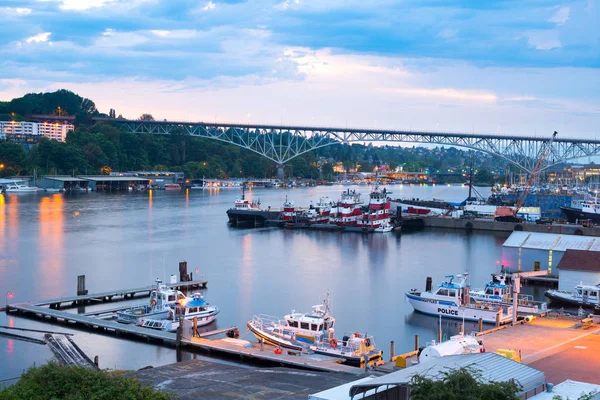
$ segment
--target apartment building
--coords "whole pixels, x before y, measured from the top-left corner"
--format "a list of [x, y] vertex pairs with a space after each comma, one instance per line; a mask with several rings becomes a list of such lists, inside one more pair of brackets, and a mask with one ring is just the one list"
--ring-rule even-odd
[[43, 136], [62, 142], [66, 141], [66, 134], [75, 128], [72, 124], [63, 124], [56, 122], [52, 123], [48, 122], [29, 122], [7, 121], [0, 121], [0, 139], [4, 135], [8, 140], [12, 137], [20, 137]]

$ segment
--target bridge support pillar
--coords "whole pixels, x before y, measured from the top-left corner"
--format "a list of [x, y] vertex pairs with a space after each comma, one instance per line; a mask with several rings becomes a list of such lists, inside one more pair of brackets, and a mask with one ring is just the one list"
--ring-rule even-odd
[[283, 163], [278, 163], [277, 166], [277, 179], [279, 179], [283, 180], [284, 178], [284, 167]]

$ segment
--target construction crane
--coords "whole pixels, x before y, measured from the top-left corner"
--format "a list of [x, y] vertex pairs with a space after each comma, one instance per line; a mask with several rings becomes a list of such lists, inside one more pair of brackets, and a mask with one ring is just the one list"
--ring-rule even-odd
[[552, 144], [558, 132], [554, 130], [552, 137], [542, 145], [538, 159], [528, 179], [527, 184], [517, 199], [514, 208], [506, 207], [497, 207], [495, 214], [495, 220], [502, 222], [521, 222], [521, 219], [517, 217], [518, 211], [524, 203], [533, 185], [544, 165], [545, 161], [550, 153]]

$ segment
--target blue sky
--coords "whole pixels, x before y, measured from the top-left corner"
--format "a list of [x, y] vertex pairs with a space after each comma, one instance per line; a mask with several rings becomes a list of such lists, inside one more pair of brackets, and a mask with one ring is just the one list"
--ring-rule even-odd
[[0, 99], [6, 100], [28, 92], [68, 88], [94, 100], [104, 113], [111, 107], [131, 119], [146, 111], [160, 118], [191, 120], [228, 120], [249, 122], [464, 131], [475, 131], [545, 136], [555, 129], [566, 136], [595, 137], [600, 128], [600, 0], [566, 2], [541, 0], [525, 1], [473, 1], [259, 0], [255, 1], [123, 0], [0, 0]]

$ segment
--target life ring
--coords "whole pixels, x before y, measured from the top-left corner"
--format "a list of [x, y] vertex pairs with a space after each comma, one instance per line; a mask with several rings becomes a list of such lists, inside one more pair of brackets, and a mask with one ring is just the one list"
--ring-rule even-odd
[[354, 336], [357, 338], [361, 338], [361, 334], [358, 332], [354, 332]]
[[334, 338], [332, 338], [329, 343], [331, 347], [331, 348], [335, 349], [337, 347], [338, 343], [336, 339]]
[[365, 341], [365, 345], [366, 347], [370, 347], [371, 346], [371, 342], [370, 338], [366, 338]]
[[489, 309], [490, 307], [491, 306], [487, 303], [484, 303], [483, 305], [483, 309]]
[[151, 299], [151, 305], [154, 306], [158, 303], [157, 302], [156, 299], [152, 298], [154, 299]]

